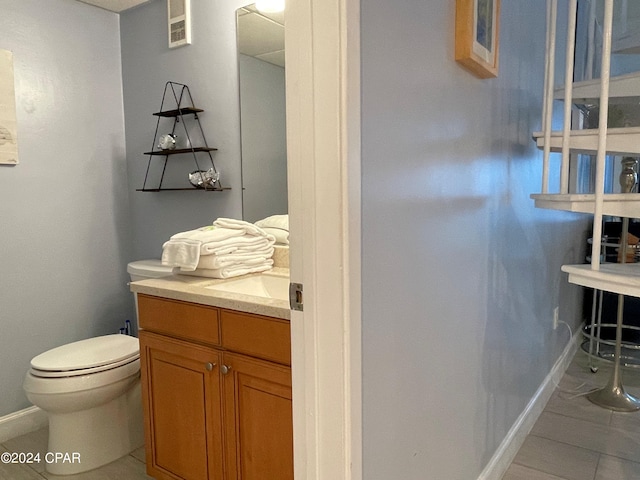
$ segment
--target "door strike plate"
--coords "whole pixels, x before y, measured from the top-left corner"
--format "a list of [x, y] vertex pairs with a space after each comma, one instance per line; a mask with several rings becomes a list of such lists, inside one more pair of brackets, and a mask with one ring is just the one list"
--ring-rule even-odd
[[297, 311], [303, 311], [303, 285], [299, 283], [290, 283], [289, 287], [289, 291], [290, 309]]

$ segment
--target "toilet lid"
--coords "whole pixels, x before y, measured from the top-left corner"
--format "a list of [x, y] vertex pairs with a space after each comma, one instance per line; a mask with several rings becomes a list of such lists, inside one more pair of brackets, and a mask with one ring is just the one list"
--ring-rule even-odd
[[82, 340], [58, 347], [45, 352], [33, 358], [31, 362], [32, 373], [41, 376], [62, 376], [81, 375], [113, 368], [133, 361], [139, 357], [139, 346], [138, 339], [127, 335], [114, 334]]

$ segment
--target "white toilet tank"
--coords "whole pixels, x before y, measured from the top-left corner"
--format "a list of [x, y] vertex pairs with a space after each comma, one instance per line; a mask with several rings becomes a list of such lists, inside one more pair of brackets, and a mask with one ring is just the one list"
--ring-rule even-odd
[[151, 278], [159, 278], [171, 275], [173, 271], [173, 267], [164, 266], [159, 259], [149, 259], [147, 260], [142, 260], [130, 262], [127, 266], [127, 271], [131, 277], [131, 281], [136, 281]]
[[[155, 278], [159, 278], [171, 275], [175, 267], [170, 267], [162, 265], [160, 259], [148, 259], [146, 260], [141, 260], [128, 263], [127, 267], [127, 271], [129, 274], [132, 282], [140, 280]], [[134, 294], [135, 308], [136, 313], [134, 329], [132, 335], [137, 336], [138, 329], [137, 306], [137, 298]]]

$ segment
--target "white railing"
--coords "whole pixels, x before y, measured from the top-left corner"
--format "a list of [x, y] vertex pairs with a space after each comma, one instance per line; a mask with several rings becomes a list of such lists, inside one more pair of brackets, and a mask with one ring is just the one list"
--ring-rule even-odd
[[542, 118], [542, 128], [544, 136], [543, 159], [542, 186], [542, 193], [545, 194], [549, 192], [549, 176], [550, 150], [553, 110], [554, 83], [556, 39], [557, 21], [557, 0], [547, 0], [547, 33], [546, 37], [545, 66], [544, 94]]
[[[605, 0], [601, 62], [599, 116], [598, 141], [597, 145], [593, 238], [591, 264], [592, 270], [599, 270], [602, 231], [603, 208], [605, 185], [605, 164], [607, 152], [608, 115], [611, 53], [614, 0]], [[542, 183], [542, 194], [549, 193], [549, 172], [553, 111], [558, 12], [558, 0], [547, 0], [547, 25], [545, 79], [542, 126], [544, 139]], [[564, 114], [562, 136], [562, 152], [560, 168], [560, 193], [565, 194], [569, 193], [569, 170], [571, 154], [570, 145], [575, 51], [577, 0], [567, 0], [568, 14], [564, 95]], [[589, 37], [590, 48], [593, 48], [594, 40]], [[590, 8], [590, 17], [595, 15], [595, 11]], [[590, 31], [592, 22], [596, 18], [590, 18]], [[592, 49], [590, 57], [594, 54]]]
[[569, 193], [570, 135], [572, 115], [573, 85], [575, 58], [575, 44], [576, 32], [577, 10], [577, 0], [569, 0], [569, 9], [566, 47], [564, 99], [564, 107], [563, 130], [562, 153], [560, 184], [560, 193]]

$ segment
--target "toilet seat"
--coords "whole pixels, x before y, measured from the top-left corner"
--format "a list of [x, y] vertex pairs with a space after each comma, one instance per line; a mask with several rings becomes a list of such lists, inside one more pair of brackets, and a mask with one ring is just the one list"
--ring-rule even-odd
[[32, 359], [30, 373], [35, 376], [45, 378], [54, 378], [78, 376], [101, 372], [119, 367], [135, 361], [139, 358], [139, 344], [137, 338], [125, 335], [115, 334], [82, 340], [58, 347], [40, 354]]
[[139, 359], [139, 355], [135, 355], [134, 357], [111, 364], [109, 364], [97, 367], [64, 371], [50, 371], [31, 368], [30, 373], [36, 377], [47, 378], [56, 378], [78, 376], [101, 372], [122, 366], [135, 361]]

